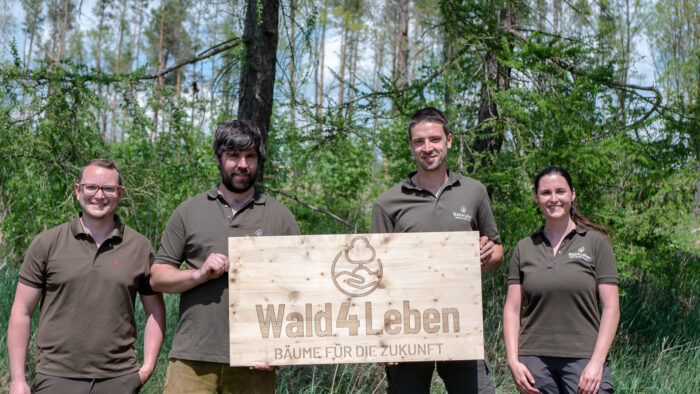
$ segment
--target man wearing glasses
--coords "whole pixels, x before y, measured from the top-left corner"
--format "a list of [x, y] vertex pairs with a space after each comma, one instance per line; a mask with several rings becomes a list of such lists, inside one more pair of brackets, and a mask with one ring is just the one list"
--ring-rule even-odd
[[[149, 240], [121, 222], [115, 211], [124, 193], [119, 169], [112, 160], [94, 159], [81, 169], [78, 182], [74, 186], [76, 198], [82, 210], [75, 219], [38, 234], [30, 244], [21, 268], [7, 334], [11, 379], [10, 393], [30, 393], [25, 374], [25, 364], [31, 329], [31, 317], [40, 299], [42, 300], [36, 342], [36, 373], [30, 392], [61, 393], [136, 393], [152, 374], [163, 339], [165, 326], [165, 311], [161, 294], [153, 292], [149, 284], [149, 268], [155, 254]], [[146, 316], [143, 357], [143, 365], [139, 365], [134, 343], [137, 336], [134, 312], [137, 291], [140, 296]]]

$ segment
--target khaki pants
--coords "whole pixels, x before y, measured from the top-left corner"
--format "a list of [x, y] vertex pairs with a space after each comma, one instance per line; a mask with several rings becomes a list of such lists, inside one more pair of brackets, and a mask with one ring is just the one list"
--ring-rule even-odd
[[141, 380], [138, 371], [125, 375], [112, 378], [90, 379], [57, 377], [37, 373], [33, 382], [31, 390], [34, 393], [67, 394], [109, 394], [138, 393], [141, 387]]
[[275, 392], [275, 371], [252, 370], [247, 367], [232, 367], [227, 364], [220, 363], [177, 359], [170, 359], [167, 371], [164, 394], [194, 394], [217, 393], [225, 394], [244, 393], [255, 393], [266, 394]]

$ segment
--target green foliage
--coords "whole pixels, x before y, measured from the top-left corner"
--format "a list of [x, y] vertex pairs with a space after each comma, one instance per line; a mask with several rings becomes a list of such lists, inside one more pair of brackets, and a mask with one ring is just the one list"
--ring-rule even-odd
[[[697, 57], [680, 57], [670, 49], [663, 56], [671, 66], [663, 75], [666, 92], [674, 93], [659, 107], [651, 107], [656, 98], [613, 82], [620, 74], [621, 63], [598, 38], [572, 39], [538, 30], [521, 39], [503, 28], [502, 9], [515, 9], [520, 22], [535, 18], [520, 1], [442, 1], [422, 22], [441, 16], [439, 31], [452, 48], [445, 54], [427, 45], [409, 59], [421, 58], [407, 87], [399, 87], [391, 77], [379, 75], [373, 85], [358, 71], [356, 86], [347, 81], [345, 87], [356, 98], [338, 107], [330, 98], [327, 84], [320, 109], [302, 96], [312, 72], [297, 74], [294, 96], [278, 83], [275, 103], [263, 183], [267, 192], [290, 207], [305, 234], [367, 232], [374, 198], [415, 169], [407, 138], [408, 116], [427, 104], [446, 110], [454, 133], [453, 147], [448, 159], [449, 167], [481, 180], [488, 188], [508, 260], [516, 242], [542, 225], [542, 216], [532, 199], [534, 174], [552, 163], [568, 168], [573, 175], [579, 211], [610, 228], [622, 281], [622, 321], [611, 355], [613, 378], [620, 392], [689, 392], [700, 384], [693, 371], [699, 369], [698, 304], [700, 270], [697, 229], [697, 193], [700, 108], [694, 101]], [[216, 184], [219, 175], [210, 147], [214, 126], [234, 114], [241, 48], [220, 55], [224, 66], [213, 69], [208, 89], [218, 92], [205, 100], [204, 95], [178, 96], [168, 78], [163, 88], [139, 81], [146, 69], [122, 76], [105, 75], [78, 63], [36, 63], [29, 71], [12, 43], [15, 57], [0, 68], [0, 300], [0, 330], [5, 330], [18, 267], [33, 236], [76, 215], [72, 186], [82, 165], [94, 157], [114, 158], [122, 168], [126, 190], [119, 212], [125, 222], [146, 235], [158, 247], [160, 234], [176, 205]], [[382, 368], [372, 365], [333, 365], [280, 368], [278, 383], [279, 392], [376, 392], [384, 389]], [[505, 361], [501, 320], [506, 286], [507, 263], [484, 276], [485, 333], [488, 352], [499, 392], [515, 392]], [[182, 58], [191, 50], [184, 23], [188, 0], [166, 6], [166, 53]], [[157, 370], [143, 392], [162, 391], [168, 350], [177, 318], [177, 297], [167, 296], [168, 332]], [[124, 140], [105, 139], [104, 113], [111, 113], [112, 98], [99, 92], [118, 92], [122, 115], [115, 119]], [[493, 52], [503, 70], [508, 69], [509, 84], [503, 90], [483, 76], [485, 52]], [[334, 8], [336, 21], [354, 32], [362, 32], [362, 22], [347, 10], [365, 11], [363, 1]], [[220, 26], [209, 27], [227, 37], [240, 36], [242, 17], [228, 8]], [[314, 3], [308, 22], [298, 24], [305, 50], [312, 51], [319, 6]], [[505, 142], [492, 152], [474, 150], [474, 139], [488, 130]], [[499, 111], [493, 118], [477, 126], [482, 87]], [[0, 347], [0, 392], [8, 385], [5, 342]], [[299, 45], [286, 43], [283, 51], [297, 50], [294, 67], [301, 70], [308, 65]], [[159, 23], [150, 23], [151, 60], [155, 62]], [[587, 2], [580, 2], [579, 23], [594, 13]], [[152, 9], [152, 20], [159, 22], [160, 7]], [[445, 392], [437, 379], [433, 391]], [[151, 118], [157, 110], [158, 128]], [[28, 369], [36, 359], [30, 354]], [[281, 59], [282, 68], [292, 61]]]

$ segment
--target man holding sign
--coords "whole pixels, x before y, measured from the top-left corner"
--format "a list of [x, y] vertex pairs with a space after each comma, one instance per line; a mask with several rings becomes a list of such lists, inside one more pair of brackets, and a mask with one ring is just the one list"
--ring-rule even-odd
[[[251, 122], [235, 120], [220, 124], [215, 134], [213, 148], [221, 176], [221, 184], [184, 202], [174, 212], [167, 225], [151, 272], [153, 288], [166, 293], [181, 293], [179, 324], [173, 340], [164, 393], [275, 393], [275, 372], [271, 366], [229, 367], [229, 281], [228, 238], [235, 237], [275, 235], [299, 235], [299, 228], [291, 212], [283, 205], [254, 187], [258, 169], [263, 161], [265, 152], [260, 131]], [[187, 264], [185, 271], [179, 268], [182, 263]]]
[[[482, 270], [490, 270], [498, 267], [503, 261], [503, 250], [486, 189], [480, 182], [447, 170], [446, 155], [452, 144], [452, 137], [446, 117], [436, 108], [428, 107], [417, 111], [411, 118], [408, 129], [409, 144], [417, 166], [417, 171], [409, 174], [407, 178], [379, 196], [374, 205], [371, 233], [411, 232], [480, 231], [481, 262]], [[428, 393], [435, 364], [449, 393], [494, 393], [495, 389], [487, 360], [471, 360], [467, 361], [415, 362], [386, 365], [388, 393]]]

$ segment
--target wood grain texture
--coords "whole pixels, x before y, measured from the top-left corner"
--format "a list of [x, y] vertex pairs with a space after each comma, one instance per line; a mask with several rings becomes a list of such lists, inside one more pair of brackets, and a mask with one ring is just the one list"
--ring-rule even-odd
[[230, 351], [232, 365], [246, 366], [259, 364], [276, 365], [482, 359], [484, 347], [478, 232], [363, 234], [229, 238]]

